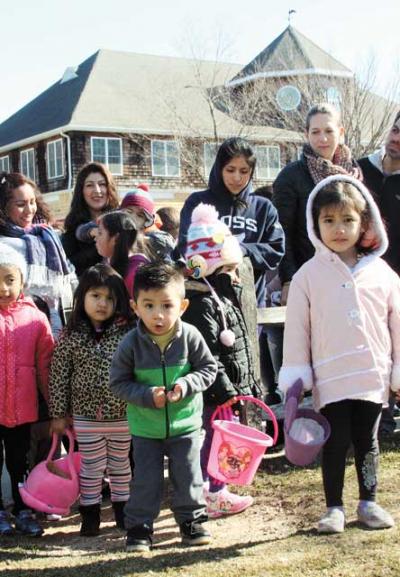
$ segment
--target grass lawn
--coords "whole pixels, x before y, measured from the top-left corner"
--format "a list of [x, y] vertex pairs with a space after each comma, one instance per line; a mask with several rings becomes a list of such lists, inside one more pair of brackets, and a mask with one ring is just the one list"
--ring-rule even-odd
[[92, 539], [79, 537], [79, 515], [75, 512], [69, 517], [57, 523], [46, 524], [46, 534], [38, 540], [17, 537], [0, 538], [0, 573], [2, 577], [128, 577], [132, 576], [241, 577], [400, 577], [400, 434], [396, 434], [382, 444], [379, 495], [379, 502], [390, 510], [398, 524], [394, 529], [380, 531], [365, 530], [354, 520], [357, 501], [357, 485], [354, 467], [350, 458], [346, 473], [345, 501], [348, 523], [344, 534], [320, 537], [315, 530], [316, 523], [324, 508], [319, 466], [305, 469], [292, 468], [281, 455], [266, 458], [253, 486], [240, 490], [250, 492], [255, 498], [255, 505], [242, 515], [211, 521], [207, 524], [215, 538], [212, 546], [194, 549], [181, 547], [176, 526], [168, 508], [163, 509], [156, 526], [155, 547], [152, 552], [144, 555], [124, 553], [124, 535], [113, 527], [109, 502], [105, 503], [101, 536]]

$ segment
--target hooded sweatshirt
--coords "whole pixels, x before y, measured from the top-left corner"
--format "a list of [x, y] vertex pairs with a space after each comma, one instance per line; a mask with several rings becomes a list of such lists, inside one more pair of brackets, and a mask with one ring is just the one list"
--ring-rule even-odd
[[[307, 228], [309, 237], [316, 250], [315, 256], [305, 263], [294, 276], [290, 288], [287, 309], [284, 338], [283, 364], [279, 377], [279, 387], [285, 393], [297, 378], [301, 378], [305, 389], [313, 391], [314, 406], [317, 410], [328, 404], [346, 399], [356, 399], [386, 404], [389, 388], [400, 391], [400, 279], [381, 257], [388, 245], [387, 236], [377, 207], [366, 187], [359, 181], [352, 178], [335, 175], [323, 180], [312, 190], [307, 205]], [[371, 209], [372, 220], [368, 233], [373, 234], [376, 241], [373, 252], [361, 258], [352, 270], [317, 237], [312, 218], [312, 207], [316, 194], [328, 183], [337, 180], [349, 182], [361, 191]]]
[[182, 209], [178, 245], [178, 252], [184, 256], [187, 238], [187, 233], [191, 220], [192, 211], [200, 203], [211, 204], [218, 210], [220, 220], [226, 224], [239, 241], [244, 256], [249, 256], [254, 270], [257, 301], [258, 306], [265, 306], [266, 298], [266, 272], [277, 268], [284, 253], [284, 232], [279, 222], [276, 209], [268, 199], [253, 194], [251, 180], [238, 196], [231, 194], [223, 182], [220, 162], [216, 160], [211, 171], [209, 179], [209, 186], [207, 190], [192, 193], [186, 201]]

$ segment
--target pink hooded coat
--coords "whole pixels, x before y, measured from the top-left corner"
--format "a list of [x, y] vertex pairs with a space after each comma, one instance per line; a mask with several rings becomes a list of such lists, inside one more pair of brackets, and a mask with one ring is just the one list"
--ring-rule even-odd
[[[284, 336], [283, 364], [279, 377], [279, 388], [285, 392], [297, 378], [302, 378], [305, 390], [313, 390], [314, 405], [317, 410], [329, 403], [347, 399], [358, 399], [381, 403], [387, 403], [389, 387], [396, 391], [400, 389], [400, 278], [380, 257], [386, 250], [388, 245], [387, 236], [377, 207], [366, 187], [359, 181], [347, 176], [335, 175], [325, 179], [316, 186], [310, 195], [307, 206], [307, 223], [308, 235], [316, 250], [315, 256], [303, 265], [295, 275], [290, 286]], [[317, 192], [330, 182], [338, 180], [349, 182], [359, 189], [371, 208], [372, 222], [368, 235], [375, 238], [376, 244], [372, 253], [360, 259], [353, 271], [333, 252], [325, 246], [315, 233], [312, 216], [312, 205]]]
[[48, 372], [54, 344], [50, 326], [46, 316], [36, 308], [31, 299], [22, 297], [6, 309], [0, 309], [0, 424], [7, 427], [14, 427], [22, 424], [36, 421], [38, 417], [38, 386], [47, 401]]

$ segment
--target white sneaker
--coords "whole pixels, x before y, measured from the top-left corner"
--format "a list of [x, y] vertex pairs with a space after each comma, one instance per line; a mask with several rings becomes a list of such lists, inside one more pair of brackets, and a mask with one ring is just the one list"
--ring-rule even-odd
[[318, 533], [331, 534], [336, 533], [340, 533], [344, 531], [345, 523], [345, 517], [343, 509], [340, 507], [329, 507], [326, 512], [319, 521], [317, 531], [318, 529]]
[[394, 527], [395, 523], [391, 515], [376, 503], [371, 501], [360, 501], [357, 510], [357, 517], [359, 522], [371, 529], [381, 529]]

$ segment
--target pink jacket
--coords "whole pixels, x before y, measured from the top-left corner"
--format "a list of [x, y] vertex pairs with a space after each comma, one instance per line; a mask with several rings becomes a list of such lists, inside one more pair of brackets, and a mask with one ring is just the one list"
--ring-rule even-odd
[[373, 218], [372, 228], [367, 232], [372, 235], [378, 244], [373, 253], [360, 259], [353, 271], [318, 239], [314, 231], [311, 213], [312, 204], [316, 194], [330, 180], [343, 180], [343, 177], [335, 176], [320, 182], [310, 195], [307, 206], [307, 223], [309, 236], [316, 249], [316, 255], [303, 265], [293, 278], [289, 291], [284, 338], [283, 364], [279, 377], [279, 387], [284, 392], [298, 378], [302, 378], [306, 390], [313, 390], [314, 405], [317, 410], [327, 404], [345, 399], [358, 399], [381, 403], [387, 402], [389, 387], [396, 391], [400, 389], [400, 278], [380, 257], [387, 249], [387, 238], [378, 209], [367, 189], [358, 181], [346, 177], [362, 192], [370, 206]]
[[22, 297], [7, 309], [0, 309], [0, 424], [9, 427], [14, 427], [22, 424], [36, 421], [38, 417], [38, 386], [47, 400], [48, 372], [54, 344], [50, 326], [46, 316], [36, 308], [31, 299]]

